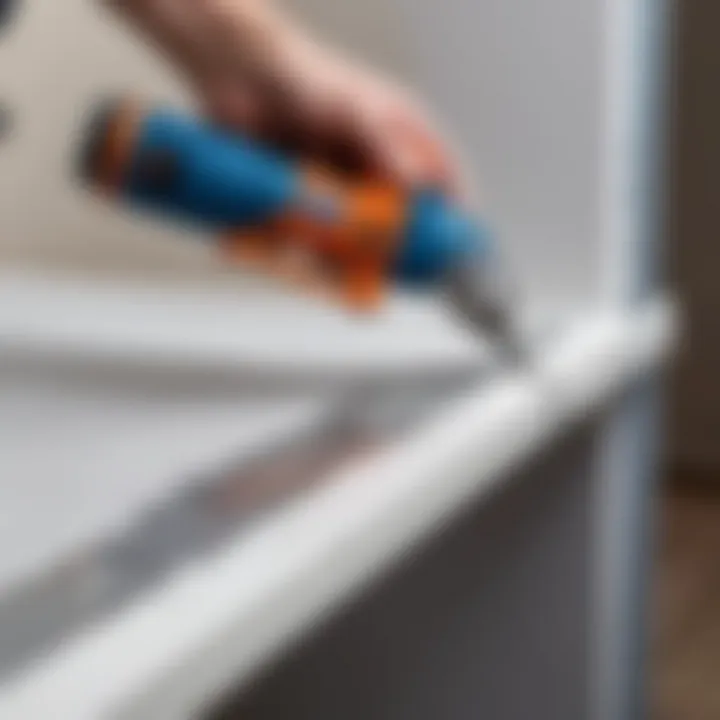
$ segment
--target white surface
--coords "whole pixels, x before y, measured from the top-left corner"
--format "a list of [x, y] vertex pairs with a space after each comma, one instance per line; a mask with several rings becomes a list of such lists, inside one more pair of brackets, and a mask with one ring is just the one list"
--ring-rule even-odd
[[250, 298], [241, 291], [208, 287], [169, 286], [83, 281], [70, 278], [4, 274], [0, 276], [0, 347], [36, 353], [64, 353], [76, 357], [227, 369], [251, 369], [260, 374], [344, 373], [349, 377], [378, 374], [401, 376], [433, 369], [445, 372], [475, 366], [487, 355], [487, 348], [450, 317], [440, 303], [416, 299], [398, 299], [384, 312], [372, 317], [352, 317], [339, 308], [306, 302], [301, 298], [267, 293]]
[[[453, 370], [479, 367], [483, 348], [467, 334], [454, 327], [439, 309], [410, 303], [376, 319], [355, 321], [334, 308], [312, 307], [281, 296], [256, 297], [254, 303], [231, 291], [92, 282], [69, 278], [5, 273], [0, 278], [0, 471], [0, 593], [33, 573], [38, 573], [136, 517], [137, 513], [227, 461], [240, 461], [244, 454], [318, 420], [332, 402], [331, 395], [305, 392], [303, 399], [252, 398], [258, 378], [282, 379], [285, 375], [326, 377], [333, 373], [351, 383], [367, 377], [395, 378], [395, 382], [426, 370], [452, 376]], [[212, 383], [222, 371], [222, 385]], [[173, 379], [173, 371], [180, 369], [185, 373]]]
[[197, 705], [228, 682], [251, 677], [255, 669], [321, 616], [368, 582], [413, 545], [448, 520], [470, 500], [488, 492], [509, 470], [640, 372], [660, 361], [671, 339], [672, 319], [667, 306], [660, 302], [632, 316], [591, 318], [543, 355], [535, 373], [500, 379], [445, 413], [410, 440], [339, 475], [335, 481], [273, 519], [249, 538], [239, 540], [218, 556], [175, 577], [165, 588], [122, 616], [111, 619], [60, 650], [0, 697], [0, 717], [45, 720], [49, 707], [55, 716], [84, 720], [115, 717], [124, 720], [177, 720], [190, 716]]
[[0, 571], [0, 593], [29, 576], [45, 571], [100, 537], [107, 536], [148, 508], [227, 462], [238, 460], [264, 443], [305, 426], [321, 412], [321, 403], [305, 402], [265, 404], [239, 399], [163, 398], [148, 394], [64, 388], [50, 378], [22, 382], [4, 377], [0, 361]]

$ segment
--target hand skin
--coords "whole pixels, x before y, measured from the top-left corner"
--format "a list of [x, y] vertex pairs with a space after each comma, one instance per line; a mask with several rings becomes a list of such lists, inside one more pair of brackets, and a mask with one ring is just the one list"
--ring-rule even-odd
[[128, 20], [164, 53], [187, 79], [206, 112], [219, 123], [245, 131], [301, 155], [325, 160], [342, 169], [385, 177], [409, 187], [434, 186], [456, 196], [464, 194], [457, 165], [426, 111], [406, 89], [353, 61], [326, 44], [316, 41], [307, 30], [279, 10], [270, 0], [109, 0], [109, 4]]

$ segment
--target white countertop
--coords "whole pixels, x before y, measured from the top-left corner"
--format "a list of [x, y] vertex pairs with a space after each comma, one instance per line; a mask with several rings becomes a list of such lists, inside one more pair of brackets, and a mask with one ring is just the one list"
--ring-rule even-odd
[[88, 359], [166, 367], [222, 369], [230, 368], [242, 382], [244, 374], [273, 380], [290, 377], [390, 378], [436, 372], [449, 373], [475, 365], [489, 350], [458, 323], [453, 323], [440, 303], [413, 297], [392, 298], [387, 308], [377, 315], [353, 317], [331, 306], [304, 298], [231, 284], [195, 286], [82, 280], [59, 276], [34, 276], [0, 273], [0, 349], [69, 355]]
[[408, 378], [437, 378], [475, 370], [484, 350], [444, 320], [436, 308], [409, 306], [374, 322], [347, 322], [342, 313], [277, 296], [214, 288], [158, 287], [6, 273], [0, 276], [0, 478], [0, 549], [0, 593], [69, 555], [72, 550], [130, 521], [142, 508], [170, 496], [215, 469], [317, 423], [348, 387], [385, 380], [396, 385]]
[[[627, 315], [606, 312], [589, 315], [543, 352], [533, 373], [496, 378], [441, 412], [406, 439], [352, 465], [267, 518], [262, 524], [236, 537], [211, 556], [174, 574], [164, 585], [115, 616], [106, 618], [72, 639], [0, 691], [0, 719], [45, 720], [50, 707], [54, 717], [79, 719], [114, 718], [125, 720], [176, 720], [190, 715], [193, 709], [228, 683], [250, 679], [258, 668], [326, 613], [336, 608], [447, 520], [469, 500], [488, 492], [518, 463], [639, 373], [655, 365], [669, 347], [673, 326], [670, 308], [660, 301]], [[225, 407], [225, 420], [232, 419], [233, 408]], [[141, 436], [153, 424], [151, 414]], [[222, 442], [234, 442], [230, 432]], [[222, 426], [222, 413], [214, 418]], [[215, 452], [211, 443], [204, 451]]]

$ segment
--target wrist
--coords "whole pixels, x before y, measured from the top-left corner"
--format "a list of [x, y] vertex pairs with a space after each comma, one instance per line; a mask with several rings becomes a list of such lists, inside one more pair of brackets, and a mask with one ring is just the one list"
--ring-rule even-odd
[[227, 46], [235, 49], [236, 60], [250, 70], [257, 67], [261, 71], [281, 65], [289, 57], [295, 54], [295, 49], [305, 44], [304, 32], [296, 21], [280, 11], [275, 3], [270, 0], [188, 0], [197, 6], [200, 13], [219, 40], [224, 39]]
[[316, 52], [318, 46], [300, 24], [280, 10], [271, 0], [103, 0], [103, 3], [122, 16], [149, 38], [182, 69], [201, 84], [209, 78], [231, 74], [261, 83], [275, 84], [287, 76], [302, 72]]

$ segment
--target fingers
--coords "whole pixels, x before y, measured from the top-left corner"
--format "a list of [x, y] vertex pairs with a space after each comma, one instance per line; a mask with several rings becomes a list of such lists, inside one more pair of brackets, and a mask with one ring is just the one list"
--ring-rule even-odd
[[461, 191], [461, 182], [448, 146], [437, 131], [432, 127], [424, 114], [415, 107], [402, 105], [386, 118], [381, 128], [386, 150], [396, 167], [398, 175], [406, 184], [435, 187], [453, 195], [459, 195]]
[[271, 97], [253, 90], [248, 85], [236, 82], [206, 84], [208, 112], [214, 120], [229, 128], [246, 131], [288, 153], [305, 157], [315, 162], [324, 162], [351, 174], [380, 176], [410, 189], [435, 188], [462, 202], [467, 198], [468, 188], [456, 159], [447, 142], [433, 124], [428, 113], [399, 93], [357, 83], [344, 83], [320, 90], [317, 86], [307, 93]]
[[416, 107], [411, 106], [395, 120], [398, 143], [403, 137], [408, 148], [408, 153], [413, 153], [421, 167], [417, 169], [418, 174], [428, 185], [435, 186], [458, 198], [464, 196], [466, 190], [459, 163], [448, 141], [433, 124], [428, 113]]
[[464, 195], [465, 185], [457, 162], [447, 142], [435, 127], [428, 113], [416, 102], [399, 90], [373, 87], [359, 85], [350, 102], [352, 119], [349, 124], [353, 135], [363, 148], [368, 166], [375, 168], [381, 173], [410, 188], [423, 187], [433, 187], [459, 198]]
[[457, 159], [427, 111], [403, 90], [387, 84], [371, 72], [361, 71], [331, 57], [306, 53], [277, 76], [269, 76], [260, 87], [251, 87], [248, 80], [231, 75], [225, 83], [205, 82], [205, 95], [211, 117], [229, 127], [246, 131], [288, 153], [303, 156], [314, 162], [324, 162], [351, 174], [380, 176], [410, 189], [435, 188], [461, 201], [465, 199], [467, 188]]

